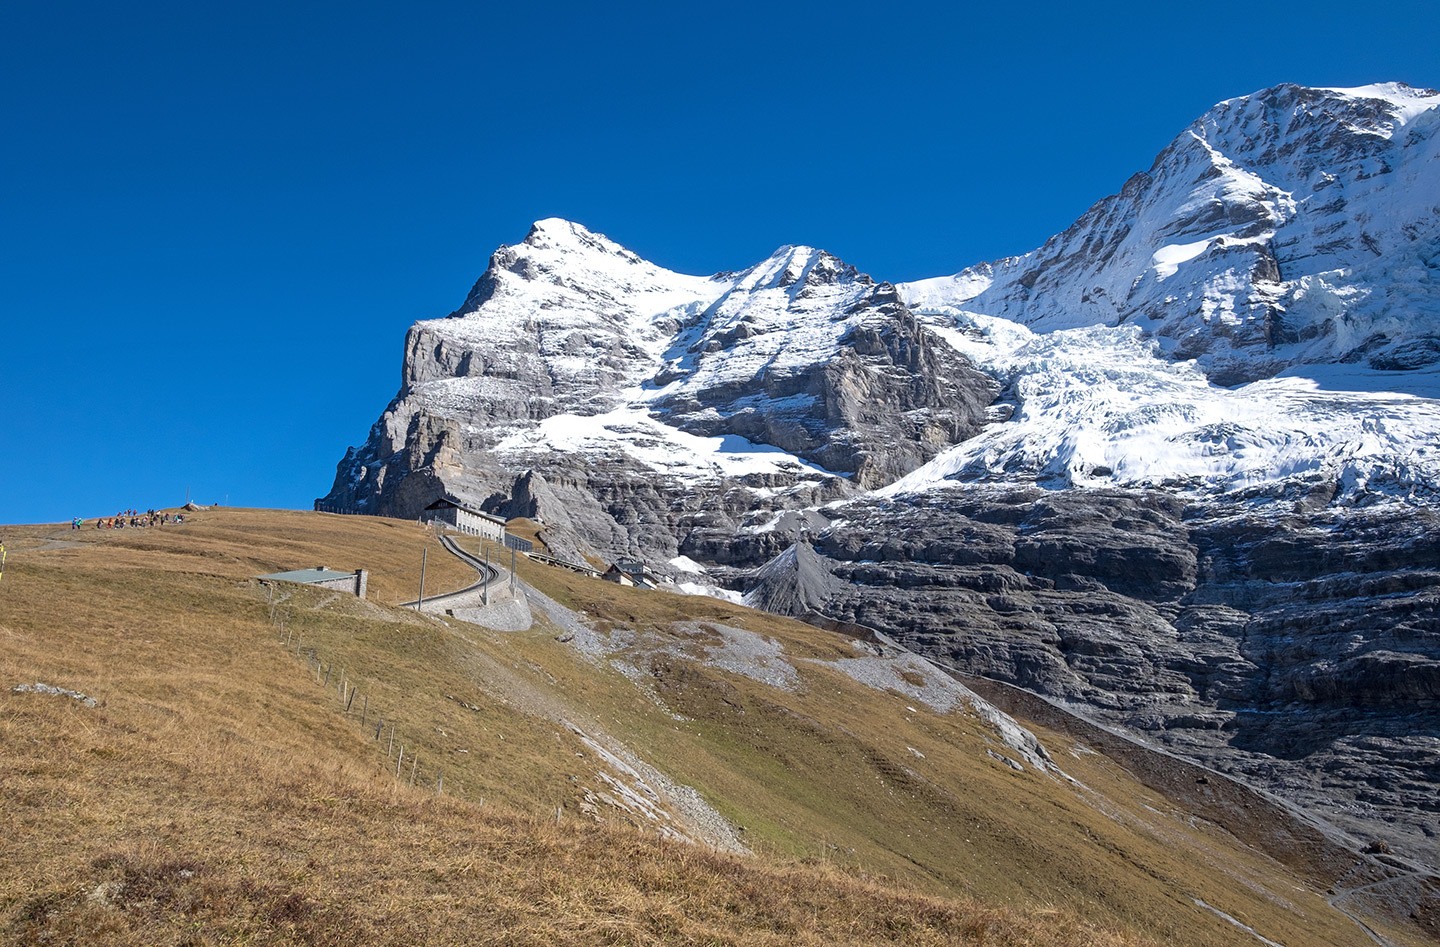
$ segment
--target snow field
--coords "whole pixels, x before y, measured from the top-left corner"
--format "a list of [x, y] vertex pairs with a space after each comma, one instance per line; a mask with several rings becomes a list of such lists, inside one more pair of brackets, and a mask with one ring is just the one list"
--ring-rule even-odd
[[[1006, 320], [960, 311], [926, 313], [941, 337], [1002, 381], [1017, 407], [1011, 420], [992, 426], [879, 492], [883, 495], [915, 494], [953, 481], [1026, 474], [1065, 485], [1180, 486], [1206, 492], [1246, 489], [1312, 473], [1336, 475], [1352, 490], [1377, 489], [1407, 497], [1415, 488], [1440, 482], [1440, 385], [1440, 373], [1386, 373], [1349, 366], [1311, 366], [1289, 375], [1232, 388], [1214, 386], [1193, 362], [1172, 361], [1136, 326], [1092, 327], [1040, 334]], [[1379, 390], [1396, 376], [1428, 396]]]
[[596, 415], [563, 414], [544, 419], [531, 428], [514, 433], [494, 447], [500, 454], [554, 450], [597, 456], [618, 450], [661, 474], [692, 483], [722, 477], [737, 478], [752, 474], [796, 474], [805, 469], [820, 476], [836, 476], [771, 445], [753, 443], [735, 435], [706, 437], [689, 434], [653, 418], [640, 391], [632, 391], [635, 400], [620, 408]]

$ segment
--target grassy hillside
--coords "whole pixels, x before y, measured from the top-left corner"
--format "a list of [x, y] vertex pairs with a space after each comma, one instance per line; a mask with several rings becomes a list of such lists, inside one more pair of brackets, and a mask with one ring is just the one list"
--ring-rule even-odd
[[[938, 686], [923, 669], [868, 687], [844, 671], [866, 654], [848, 639], [713, 600], [634, 591], [525, 562], [520, 575], [598, 631], [583, 638], [541, 616], [527, 632], [498, 632], [392, 607], [418, 587], [421, 550], [428, 542], [427, 593], [468, 585], [471, 574], [414, 524], [361, 517], [227, 510], [198, 513], [183, 527], [109, 533], [28, 528], [0, 532], [12, 553], [0, 591], [0, 937], [15, 943], [719, 943], [1255, 944], [1257, 939], [1217, 911], [1284, 945], [1374, 943], [1308, 878], [1189, 814], [1074, 740], [1038, 731], [1063, 776], [1027, 765], [974, 710], [927, 707]], [[255, 574], [318, 565], [371, 569], [371, 600], [254, 581]], [[35, 681], [85, 693], [97, 706], [63, 695], [12, 691]], [[738, 843], [754, 854], [740, 856], [673, 839]], [[1421, 942], [1395, 929], [1395, 943]]]

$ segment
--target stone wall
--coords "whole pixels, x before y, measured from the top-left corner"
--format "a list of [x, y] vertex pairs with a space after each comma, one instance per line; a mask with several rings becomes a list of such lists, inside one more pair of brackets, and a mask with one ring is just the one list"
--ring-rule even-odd
[[366, 597], [368, 582], [368, 572], [362, 569], [346, 577], [306, 583], [318, 587], [348, 592], [362, 599]]

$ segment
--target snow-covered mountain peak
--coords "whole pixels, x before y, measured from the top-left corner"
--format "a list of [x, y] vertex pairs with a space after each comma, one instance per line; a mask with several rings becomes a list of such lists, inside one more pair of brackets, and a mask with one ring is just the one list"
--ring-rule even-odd
[[[1329, 103], [1331, 109], [1350, 109], [1362, 117], [1367, 113], [1389, 114], [1400, 126], [1406, 124], [1420, 114], [1440, 106], [1440, 91], [1412, 86], [1402, 82], [1392, 81], [1345, 88], [1339, 87], [1312, 88], [1291, 84], [1284, 84], [1240, 98], [1249, 99], [1292, 100], [1305, 103], [1313, 107], [1318, 103]], [[1376, 131], [1388, 131], [1383, 127], [1376, 127]]]
[[[786, 246], [748, 269], [707, 277], [676, 273], [642, 259], [613, 241], [570, 221], [549, 219], [536, 222], [523, 242], [499, 248], [463, 306], [448, 318], [418, 322], [408, 337], [404, 385], [366, 447], [382, 468], [443, 470], [454, 493], [479, 497], [479, 481], [449, 458], [468, 455], [481, 465], [579, 454], [616, 459], [671, 479], [748, 478], [746, 488], [765, 491], [756, 502], [792, 504], [853, 489], [888, 482], [978, 429], [996, 392], [996, 384], [931, 337], [900, 302], [896, 291], [817, 247]], [[356, 471], [346, 489], [358, 492], [371, 476], [382, 493], [385, 474]]]
[[1362, 360], [1379, 369], [1416, 368], [1436, 360], [1440, 339], [1440, 307], [1432, 288], [1440, 273], [1440, 113], [1440, 94], [1395, 83], [1347, 89], [1317, 89], [1285, 84], [1217, 104], [1162, 150], [1147, 173], [1133, 175], [1117, 194], [1099, 201], [1071, 227], [1031, 253], [948, 277], [900, 287], [907, 304], [935, 315], [970, 313], [1009, 319], [1042, 333], [1096, 326], [1138, 325], [1175, 359], [1195, 359], [1210, 380], [1225, 386], [1267, 377], [1299, 364]]
[[608, 323], [621, 322], [643, 336], [650, 321], [665, 320], [671, 309], [700, 300], [713, 300], [728, 288], [729, 283], [674, 272], [647, 261], [612, 240], [571, 221], [551, 217], [534, 223], [523, 242], [499, 248], [460, 309], [451, 317], [480, 318], [486, 327], [493, 327], [494, 320], [510, 314], [527, 314], [531, 320], [548, 311], [556, 314], [542, 318], [576, 321], [560, 312], [595, 313]]
[[[462, 306], [445, 319], [420, 321], [410, 330], [403, 399], [423, 406], [431, 416], [453, 420], [474, 417], [489, 417], [490, 429], [478, 436], [488, 443], [543, 418], [570, 411], [587, 416], [607, 411], [625, 401], [622, 392], [653, 374], [676, 331], [729, 289], [729, 282], [677, 273], [649, 262], [610, 239], [572, 222], [554, 218], [537, 221], [521, 243], [499, 247]], [[408, 435], [399, 429], [390, 434], [398, 442]]]
[[617, 256], [636, 263], [642, 262], [639, 256], [603, 235], [593, 232], [578, 223], [560, 218], [546, 218], [533, 223], [523, 242], [526, 246], [540, 250], [568, 252], [596, 253]]
[[1285, 107], [1293, 103], [1315, 104], [1324, 100], [1344, 105], [1353, 102], [1382, 102], [1395, 109], [1411, 113], [1433, 107], [1440, 93], [1435, 90], [1414, 86], [1398, 81], [1387, 81], [1352, 87], [1313, 87], [1292, 83], [1281, 83], [1252, 93], [1223, 100], [1212, 107], [1211, 112], [1227, 110], [1241, 103], [1260, 102], [1272, 107]]
[[826, 251], [806, 246], [787, 246], [780, 248], [765, 260], [737, 274], [735, 278], [736, 289], [748, 292], [757, 290], [796, 287], [830, 286], [845, 283], [872, 285], [874, 281], [855, 267], [840, 260]]
[[1322, 121], [1348, 125], [1351, 131], [1366, 131], [1388, 134], [1396, 124], [1405, 125], [1420, 114], [1440, 106], [1440, 92], [1393, 81], [1354, 87], [1310, 87], [1289, 83], [1285, 83], [1219, 102], [1197, 120], [1196, 125], [1223, 126], [1227, 119], [1232, 123], [1230, 131], [1236, 133], [1255, 130], [1233, 124], [1233, 119], [1250, 114], [1268, 114], [1273, 122], [1289, 111], [1297, 121]]
[[1348, 166], [1359, 160], [1378, 157], [1386, 142], [1421, 116], [1440, 107], [1440, 94], [1394, 82], [1345, 89], [1309, 88], [1288, 83], [1219, 103], [1193, 124], [1190, 130], [1228, 160], [1289, 191], [1303, 191], [1325, 179], [1354, 171], [1366, 176], [1383, 172], [1381, 163], [1354, 168]]
[[699, 278], [682, 275], [650, 263], [616, 242], [577, 223], [559, 218], [549, 218], [535, 222], [522, 243], [500, 247], [493, 256], [486, 276], [514, 275], [524, 281], [555, 283], [605, 292], [618, 288], [629, 290], [664, 284], [689, 285]]

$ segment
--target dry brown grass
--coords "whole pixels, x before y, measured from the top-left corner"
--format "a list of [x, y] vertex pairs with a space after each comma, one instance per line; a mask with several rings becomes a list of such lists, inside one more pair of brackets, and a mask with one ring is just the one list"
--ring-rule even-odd
[[527, 518], [516, 518], [507, 522], [506, 531], [513, 535], [531, 542], [538, 553], [549, 554], [549, 550], [541, 535], [544, 528], [541, 524]]
[[2, 785], [14, 821], [7, 819], [5, 894], [0, 897], [0, 930], [15, 943], [128, 944], [270, 942], [322, 944], [385, 943], [757, 943], [1132, 943], [1061, 916], [1041, 919], [889, 890], [833, 871], [764, 865], [630, 832], [548, 824], [507, 811], [399, 788], [348, 761], [185, 736], [185, 727], [138, 734], [110, 706], [93, 712], [58, 698], [8, 709], [0, 736], [25, 748], [24, 762]]
[[[542, 623], [526, 634], [495, 634], [301, 588], [275, 602], [253, 574], [318, 564], [371, 568], [381, 601], [411, 598], [427, 533], [413, 524], [351, 517], [227, 510], [202, 514], [182, 531], [86, 536], [77, 547], [46, 548], [47, 530], [25, 535], [0, 589], [0, 936], [14, 943], [450, 943], [803, 944], [840, 943], [1139, 945], [1147, 935], [1182, 945], [1255, 942], [1192, 903], [1202, 896], [1285, 944], [1365, 944], [1357, 930], [1273, 862], [1179, 812], [1102, 760], [1062, 758], [1101, 802], [1048, 777], [1016, 773], [986, 757], [987, 731], [973, 716], [910, 712], [902, 695], [867, 690], [829, 669], [802, 664], [805, 687], [790, 695], [680, 657], [647, 666], [654, 692], [687, 719], [676, 721], [619, 674], [583, 662]], [[577, 818], [576, 799], [594, 764], [556, 716], [619, 738], [742, 824], [758, 857], [738, 858], [659, 839], [613, 819], [602, 827]], [[669, 634], [677, 621], [725, 622], [774, 636], [794, 659], [852, 654], [842, 638], [709, 599], [642, 593], [526, 562], [522, 575], [600, 622]], [[299, 639], [361, 688], [421, 762], [421, 788], [444, 771], [446, 795], [397, 784], [386, 753], [285, 642]], [[432, 548], [426, 590], [466, 585], [470, 573]], [[40, 680], [97, 696], [94, 710], [63, 697], [11, 693], [10, 684]]]
[[[204, 515], [184, 531], [87, 536], [77, 548], [44, 548], [43, 534], [11, 561], [0, 590], [0, 938], [12, 943], [83, 944], [361, 943], [424, 944], [822, 944], [839, 943], [1136, 944], [1138, 939], [1087, 925], [1068, 912], [1028, 912], [906, 892], [836, 868], [726, 856], [622, 828], [563, 823], [510, 807], [405, 787], [384, 772], [382, 755], [280, 640], [267, 594], [247, 577], [259, 571], [315, 563], [376, 568], [382, 595], [401, 597], [425, 534], [415, 526], [365, 521], [227, 511]], [[454, 646], [422, 620], [301, 589], [280, 605], [297, 628], [336, 651], [374, 648], [403, 686], [416, 671], [398, 658], [435, 659]], [[458, 708], [459, 720], [483, 716], [531, 741], [552, 728], [502, 706], [485, 706], [483, 714]], [[11, 684], [37, 681], [80, 690], [101, 700], [95, 709], [63, 696], [13, 693]], [[429, 709], [459, 706], [435, 693], [411, 702], [415, 733]], [[567, 748], [527, 751], [555, 763]], [[395, 547], [382, 553], [369, 548], [377, 534]]]
[[[1147, 930], [1177, 944], [1246, 943], [1254, 938], [1195, 905], [1196, 898], [1218, 906], [1282, 943], [1365, 944], [1370, 940], [1355, 924], [1331, 908], [1313, 882], [1149, 790], [1120, 768], [1055, 734], [1042, 734], [1063, 767], [1081, 779], [1085, 789], [1030, 772], [1018, 774], [986, 754], [1000, 747], [974, 716], [932, 713], [904, 694], [870, 692], [842, 675], [797, 660], [805, 686], [791, 695], [698, 662], [667, 658], [648, 665], [654, 687], [669, 707], [690, 721], [681, 728], [643, 703], [616, 699], [606, 705], [606, 718], [680, 780], [696, 786], [746, 831], [749, 843], [777, 855], [851, 865], [929, 892], [966, 892], [992, 903], [1077, 906], [1090, 918]], [[753, 630], [780, 642], [791, 659], [855, 656], [849, 641], [794, 622], [709, 599], [627, 589], [534, 563], [521, 563], [521, 575], [600, 624], [674, 635], [676, 623], [723, 623]], [[549, 640], [516, 641], [510, 645], [560, 675], [561, 661], [544, 657]], [[1392, 933], [1398, 943], [1424, 942], [1403, 929]], [[562, 689], [581, 689], [584, 680], [562, 680]], [[603, 702], [591, 689], [589, 704]], [[913, 686], [916, 674], [899, 676]]]

